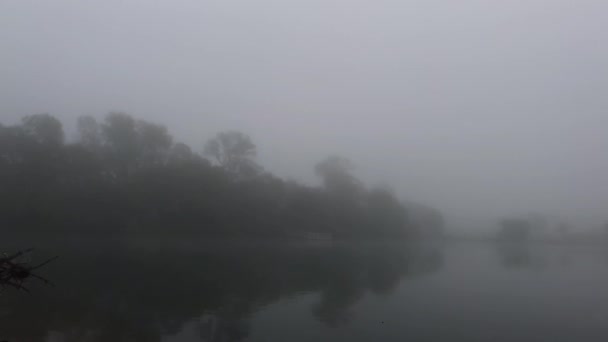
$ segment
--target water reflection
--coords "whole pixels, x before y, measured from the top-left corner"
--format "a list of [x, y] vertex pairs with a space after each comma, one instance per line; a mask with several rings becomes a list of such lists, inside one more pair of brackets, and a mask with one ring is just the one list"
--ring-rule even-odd
[[[341, 251], [343, 259], [341, 264], [328, 265], [328, 271], [334, 273], [326, 278], [328, 281], [327, 285], [320, 290], [320, 302], [313, 307], [313, 314], [321, 321], [330, 326], [336, 326], [348, 323], [354, 314], [351, 309], [368, 291], [378, 295], [388, 295], [393, 292], [403, 277], [437, 271], [443, 265], [443, 258], [436, 248], [420, 248], [420, 245], [407, 248], [386, 248], [389, 244], [367, 249], [352, 249], [348, 251]], [[332, 260], [341, 260], [336, 255]], [[358, 262], [354, 262], [358, 256]]]
[[528, 270], [543, 271], [548, 268], [579, 269], [583, 265], [589, 266], [599, 261], [599, 262], [608, 255], [608, 250], [605, 246], [588, 244], [558, 244], [538, 242], [534, 243], [519, 243], [501, 242], [494, 245], [499, 262], [505, 270]]
[[331, 246], [253, 244], [196, 246], [192, 248], [134, 248], [119, 244], [108, 246], [65, 247], [50, 249], [46, 253], [61, 255], [61, 261], [46, 270], [46, 275], [57, 284], [54, 288], [32, 286], [33, 296], [5, 292], [0, 297], [0, 338], [12, 341], [158, 341], [163, 337], [182, 333], [186, 325], [196, 324], [196, 339], [203, 341], [243, 341], [250, 334], [250, 316], [260, 308], [284, 298], [306, 293], [319, 294], [319, 301], [313, 306], [311, 314], [329, 327], [346, 324], [353, 315], [352, 308], [367, 292], [379, 295], [389, 295], [404, 277], [433, 272], [442, 266], [443, 258], [435, 248], [420, 245], [407, 247], [401, 244], [377, 244], [359, 245], [348, 244]]
[[523, 243], [499, 243], [497, 246], [497, 251], [502, 264], [505, 268], [510, 269], [519, 269], [530, 268], [532, 265], [532, 258], [530, 248], [527, 244]]

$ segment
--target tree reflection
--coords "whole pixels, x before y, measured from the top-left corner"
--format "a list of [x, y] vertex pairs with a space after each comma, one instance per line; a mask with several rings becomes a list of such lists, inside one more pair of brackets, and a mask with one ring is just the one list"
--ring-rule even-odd
[[112, 248], [69, 248], [55, 249], [47, 252], [61, 255], [61, 261], [46, 270], [46, 275], [58, 285], [54, 288], [44, 287], [32, 287], [33, 297], [6, 291], [0, 298], [0, 340], [21, 341], [160, 341], [161, 337], [179, 334], [188, 326], [194, 326], [195, 333], [201, 341], [242, 341], [248, 336], [250, 329], [250, 318], [257, 309], [285, 297], [306, 293], [319, 293], [319, 302], [312, 307], [312, 314], [325, 324], [332, 326], [347, 323], [354, 313], [353, 306], [366, 294], [389, 295], [404, 277], [435, 271], [442, 265], [442, 255], [431, 249], [407, 248], [402, 244], [350, 245], [327, 247], [293, 245], [220, 247], [207, 247], [192, 251], [161, 249], [134, 250], [117, 244]]
[[[394, 291], [403, 277], [413, 276], [436, 271], [443, 265], [443, 258], [437, 249], [428, 247], [419, 248], [390, 245], [378, 245], [371, 248], [363, 249], [346, 254], [350, 260], [342, 265], [337, 265], [329, 279], [328, 285], [321, 290], [320, 301], [313, 308], [313, 314], [324, 323], [332, 327], [348, 323], [354, 314], [353, 307], [368, 291], [376, 295], [389, 295]], [[359, 262], [353, 262], [358, 252]]]
[[503, 266], [508, 269], [513, 269], [528, 268], [532, 265], [532, 260], [530, 250], [527, 244], [517, 243], [500, 243], [497, 247], [498, 254], [500, 259]]

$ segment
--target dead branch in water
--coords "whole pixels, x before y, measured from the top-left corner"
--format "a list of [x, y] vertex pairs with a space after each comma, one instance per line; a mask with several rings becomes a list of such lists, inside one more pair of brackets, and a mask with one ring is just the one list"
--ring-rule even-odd
[[22, 284], [29, 278], [35, 278], [40, 280], [47, 284], [51, 284], [50, 281], [32, 272], [33, 271], [42, 267], [55, 260], [57, 256], [43, 262], [34, 266], [30, 265], [26, 262], [18, 260], [22, 256], [33, 251], [31, 248], [26, 250], [17, 252], [11, 255], [4, 254], [4, 256], [0, 258], [0, 287], [10, 286], [22, 291], [29, 292], [29, 290]]

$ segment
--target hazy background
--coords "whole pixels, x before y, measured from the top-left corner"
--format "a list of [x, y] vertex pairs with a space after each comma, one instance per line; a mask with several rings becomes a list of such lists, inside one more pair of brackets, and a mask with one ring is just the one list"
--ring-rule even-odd
[[236, 129], [249, 133], [258, 145], [260, 164], [280, 176], [313, 183], [313, 165], [330, 153], [343, 154], [357, 163], [359, 176], [367, 182], [389, 182], [401, 196], [437, 206], [449, 218], [484, 218], [531, 211], [570, 217], [603, 219], [608, 202], [608, 114], [608, 45], [604, 44], [608, 25], [608, 3], [604, 1], [563, 1], [553, 0], [497, 1], [281, 0], [161, 1], [5, 0], [0, 3], [0, 123], [14, 123], [23, 115], [48, 112], [72, 124], [77, 116], [84, 114], [102, 115], [114, 109], [167, 125], [175, 137], [199, 148], [217, 130]]

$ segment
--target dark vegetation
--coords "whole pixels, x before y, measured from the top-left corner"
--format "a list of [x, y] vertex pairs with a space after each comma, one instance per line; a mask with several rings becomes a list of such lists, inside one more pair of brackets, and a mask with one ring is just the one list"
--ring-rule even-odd
[[90, 116], [78, 118], [76, 139], [67, 143], [61, 122], [49, 114], [26, 116], [18, 126], [0, 126], [0, 226], [6, 231], [17, 233], [56, 233], [117, 235], [146, 233], [171, 234], [203, 234], [207, 236], [240, 236], [285, 237], [316, 233], [339, 238], [404, 237], [423, 234], [425, 230], [436, 231], [442, 226], [441, 216], [435, 210], [425, 207], [420, 216], [399, 202], [391, 191], [385, 188], [367, 188], [354, 176], [352, 162], [334, 155], [318, 163], [314, 169], [323, 182], [323, 187], [313, 187], [285, 181], [265, 171], [255, 162], [256, 146], [246, 134], [233, 131], [219, 133], [206, 143], [201, 156], [186, 145], [175, 141], [164, 126], [133, 118], [123, 113], [111, 113], [101, 122]]

